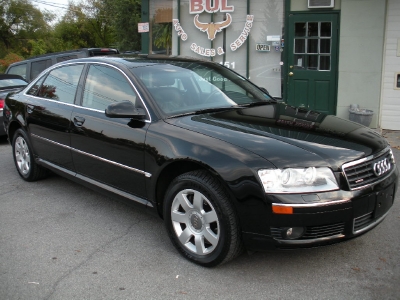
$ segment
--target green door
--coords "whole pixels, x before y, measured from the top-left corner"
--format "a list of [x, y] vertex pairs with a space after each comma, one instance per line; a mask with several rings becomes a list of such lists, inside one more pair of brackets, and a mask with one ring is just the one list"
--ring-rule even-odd
[[289, 17], [289, 26], [287, 42], [288, 57], [287, 80], [287, 95], [286, 102], [291, 105], [304, 107], [309, 109], [331, 114], [336, 114], [337, 61], [338, 41], [338, 14], [291, 14]]

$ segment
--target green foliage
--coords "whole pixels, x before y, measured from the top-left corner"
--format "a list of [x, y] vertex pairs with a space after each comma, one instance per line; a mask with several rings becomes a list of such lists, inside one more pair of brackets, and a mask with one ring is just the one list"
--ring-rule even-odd
[[2, 73], [6, 70], [9, 65], [15, 62], [17, 62], [23, 60], [24, 58], [14, 53], [9, 53], [2, 59], [0, 59], [0, 69]]
[[170, 23], [164, 23], [154, 24], [153, 27], [153, 32], [154, 44], [156, 47], [166, 49], [168, 55], [170, 54], [170, 50], [172, 46], [172, 22]]
[[138, 33], [137, 23], [141, 22], [141, 0], [104, 0], [108, 9], [108, 14], [112, 20], [112, 24], [114, 31], [115, 43], [121, 51], [130, 50], [141, 50], [141, 35], [142, 34]]
[[141, 0], [88, 0], [80, 1], [76, 5], [72, 0], [65, 13], [58, 21], [53, 23], [56, 16], [46, 11], [40, 11], [28, 0], [0, 0], [0, 59], [8, 54], [13, 53], [25, 58], [42, 54], [89, 47], [116, 47], [122, 50], [141, 50], [141, 37], [137, 30], [137, 23], [141, 21]]

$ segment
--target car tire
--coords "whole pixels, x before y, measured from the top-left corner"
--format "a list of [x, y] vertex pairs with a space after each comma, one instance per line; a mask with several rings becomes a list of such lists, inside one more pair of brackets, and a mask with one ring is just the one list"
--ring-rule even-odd
[[15, 133], [12, 140], [13, 156], [15, 165], [20, 176], [26, 181], [35, 181], [45, 177], [49, 173], [46, 169], [38, 165], [35, 161], [30, 143], [28, 138], [26, 134], [22, 129], [18, 129]]
[[164, 203], [164, 219], [167, 230], [171, 240], [174, 245], [182, 255], [191, 261], [203, 266], [212, 267], [229, 261], [239, 255], [242, 251], [242, 244], [238, 221], [235, 212], [223, 187], [215, 178], [205, 171], [200, 170], [186, 173], [179, 176], [173, 180], [168, 189]]

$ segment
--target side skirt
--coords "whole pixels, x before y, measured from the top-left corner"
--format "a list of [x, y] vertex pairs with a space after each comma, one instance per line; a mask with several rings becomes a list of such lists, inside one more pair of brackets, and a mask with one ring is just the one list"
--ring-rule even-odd
[[83, 185], [97, 192], [99, 192], [107, 196], [115, 197], [119, 200], [129, 205], [133, 205], [131, 203], [140, 204], [139, 207], [146, 208], [151, 208], [151, 210], [154, 214], [158, 215], [152, 203], [144, 199], [125, 192], [110, 186], [87, 177], [76, 173], [67, 169], [63, 168], [45, 160], [36, 157], [36, 162], [46, 168], [57, 174], [70, 180]]

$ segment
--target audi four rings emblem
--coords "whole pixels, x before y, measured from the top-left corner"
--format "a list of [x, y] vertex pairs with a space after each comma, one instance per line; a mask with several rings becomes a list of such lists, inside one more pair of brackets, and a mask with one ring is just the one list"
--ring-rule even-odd
[[376, 176], [380, 176], [387, 172], [391, 169], [391, 164], [388, 160], [387, 158], [384, 159], [379, 161], [373, 164], [373, 169], [374, 173]]

